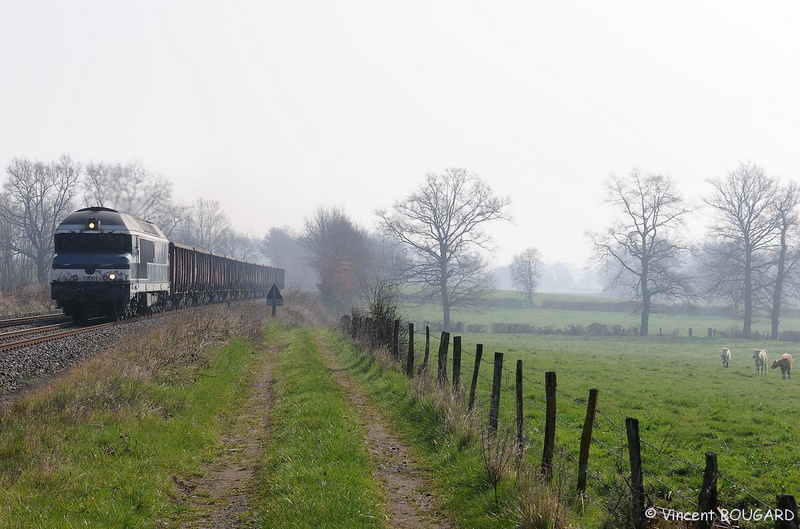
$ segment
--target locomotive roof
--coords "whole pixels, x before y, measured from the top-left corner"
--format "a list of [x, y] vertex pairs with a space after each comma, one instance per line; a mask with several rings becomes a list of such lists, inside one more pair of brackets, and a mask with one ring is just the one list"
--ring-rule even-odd
[[133, 215], [109, 208], [94, 206], [80, 209], [68, 215], [56, 229], [56, 233], [85, 231], [85, 222], [92, 217], [100, 223], [100, 231], [105, 232], [117, 231], [141, 233], [164, 239], [166, 238], [161, 230], [151, 222]]

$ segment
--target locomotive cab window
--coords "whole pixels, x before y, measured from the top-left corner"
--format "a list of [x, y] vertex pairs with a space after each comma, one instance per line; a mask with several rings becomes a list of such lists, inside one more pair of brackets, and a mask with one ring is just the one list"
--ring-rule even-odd
[[130, 253], [132, 249], [131, 235], [121, 234], [98, 233], [63, 233], [54, 235], [54, 243], [56, 251], [88, 251], [126, 253]]

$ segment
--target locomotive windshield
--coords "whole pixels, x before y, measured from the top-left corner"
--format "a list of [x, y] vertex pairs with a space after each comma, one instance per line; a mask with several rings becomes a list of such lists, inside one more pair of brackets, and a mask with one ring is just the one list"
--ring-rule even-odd
[[100, 252], [129, 253], [132, 251], [132, 239], [130, 235], [105, 233], [63, 233], [54, 235], [55, 251], [77, 251]]

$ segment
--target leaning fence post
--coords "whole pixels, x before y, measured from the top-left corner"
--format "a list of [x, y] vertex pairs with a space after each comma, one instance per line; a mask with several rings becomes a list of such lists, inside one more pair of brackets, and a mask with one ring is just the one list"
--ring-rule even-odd
[[643, 485], [643, 469], [641, 457], [641, 451], [638, 420], [633, 418], [626, 418], [626, 430], [628, 442], [629, 456], [631, 468], [631, 479], [630, 483], [631, 491], [631, 517], [633, 525], [636, 529], [643, 529], [646, 527], [645, 508], [645, 497]]
[[548, 483], [553, 477], [552, 470], [552, 462], [554, 454], [555, 444], [556, 414], [556, 372], [549, 371], [545, 373], [546, 405], [546, 418], [544, 438], [544, 446], [541, 465], [541, 472], [544, 478]]
[[448, 354], [450, 333], [446, 331], [442, 331], [438, 354], [437, 385], [437, 386], [442, 387], [445, 385], [447, 376], [447, 360]]
[[797, 517], [797, 504], [793, 495], [786, 495], [782, 494], [777, 496], [776, 500], [777, 504], [777, 511], [779, 511], [782, 519], [778, 520], [777, 512], [774, 528], [778, 529], [796, 529], [800, 528], [800, 524]]
[[516, 391], [516, 415], [517, 437], [517, 442], [518, 454], [521, 458], [524, 448], [523, 415], [523, 364], [522, 360], [518, 360], [516, 366], [516, 383], [515, 387]]
[[453, 392], [458, 392], [460, 385], [461, 363], [461, 336], [455, 336], [453, 339], [453, 373], [452, 378]]
[[579, 459], [578, 481], [577, 488], [579, 492], [585, 492], [586, 488], [588, 473], [588, 462], [595, 415], [599, 391], [596, 389], [590, 389], [586, 415], [581, 436]]
[[708, 529], [712, 528], [713, 518], [709, 521], [706, 516], [701, 516], [705, 513], [716, 513], [718, 505], [717, 490], [717, 486], [718, 470], [716, 453], [709, 451], [705, 453], [706, 464], [703, 479], [698, 501], [698, 511], [701, 515], [697, 525], [697, 529]]
[[479, 372], [480, 365], [482, 356], [483, 344], [477, 344], [476, 348], [476, 352], [473, 373], [471, 383], [469, 396], [468, 403], [468, 408], [471, 412], [474, 407], [476, 390]]
[[499, 409], [501, 385], [503, 358], [503, 353], [495, 352], [494, 359], [494, 368], [489, 418], [489, 433], [493, 434], [497, 431], [498, 425]]
[[406, 371], [408, 377], [413, 379], [414, 373], [414, 324], [409, 322], [408, 327], [408, 348]]

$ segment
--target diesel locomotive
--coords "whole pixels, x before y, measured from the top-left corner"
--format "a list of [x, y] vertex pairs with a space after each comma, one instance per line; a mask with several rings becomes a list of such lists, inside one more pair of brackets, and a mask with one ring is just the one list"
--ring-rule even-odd
[[55, 251], [52, 268], [51, 297], [63, 312], [79, 322], [95, 317], [103, 316], [115, 319], [187, 306], [267, 296], [273, 287], [283, 288], [285, 270], [237, 260], [215, 253], [170, 241], [156, 225], [138, 217], [106, 207], [87, 207], [74, 212], [67, 216], [54, 232]]

